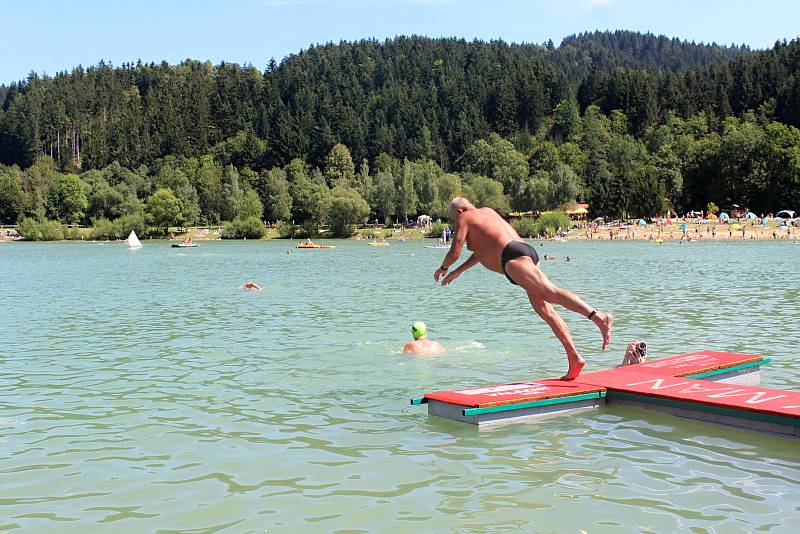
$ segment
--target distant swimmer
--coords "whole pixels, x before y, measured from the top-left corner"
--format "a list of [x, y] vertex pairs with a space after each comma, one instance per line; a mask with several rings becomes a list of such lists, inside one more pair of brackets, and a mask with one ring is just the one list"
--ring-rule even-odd
[[244, 283], [241, 289], [245, 291], [262, 291], [262, 287], [256, 283], [248, 281]]
[[570, 256], [566, 256], [566, 257], [565, 261], [567, 262], [571, 262], [571, 258]]
[[556, 257], [551, 255], [545, 255], [544, 258], [545, 260], [550, 261], [555, 261], [556, 259]]
[[424, 322], [418, 321], [413, 324], [411, 330], [414, 340], [409, 342], [404, 346], [403, 351], [405, 353], [428, 354], [434, 354], [442, 352], [446, 349], [438, 342], [427, 339], [427, 328]]
[[[456, 223], [451, 247], [440, 267], [434, 273], [434, 278], [437, 282], [443, 277], [441, 284], [445, 286], [452, 282], [467, 270], [480, 263], [490, 270], [505, 275], [510, 283], [521, 286], [527, 293], [532, 307], [550, 327], [566, 351], [569, 367], [562, 379], [573, 380], [579, 375], [586, 361], [580, 356], [572, 340], [567, 324], [554, 308], [552, 304], [558, 304], [591, 320], [600, 330], [602, 337], [602, 350], [610, 343], [614, 319], [611, 314], [594, 309], [572, 292], [555, 286], [538, 267], [539, 259], [538, 255], [499, 214], [490, 208], [477, 208], [465, 197], [456, 197], [448, 205], [448, 216]], [[448, 275], [447, 270], [458, 260], [464, 242], [474, 254]]]

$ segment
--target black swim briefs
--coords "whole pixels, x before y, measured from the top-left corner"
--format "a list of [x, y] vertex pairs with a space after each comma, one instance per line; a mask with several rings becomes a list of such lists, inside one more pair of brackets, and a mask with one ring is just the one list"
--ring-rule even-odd
[[501, 259], [501, 267], [503, 272], [511, 283], [515, 285], [519, 285], [506, 273], [505, 267], [507, 262], [520, 257], [525, 256], [530, 257], [537, 266], [539, 262], [538, 254], [535, 249], [526, 243], [519, 241], [510, 241], [505, 247], [502, 252]]

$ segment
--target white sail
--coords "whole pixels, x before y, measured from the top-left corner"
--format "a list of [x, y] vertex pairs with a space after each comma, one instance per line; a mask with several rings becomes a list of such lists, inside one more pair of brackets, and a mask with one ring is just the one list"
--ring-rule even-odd
[[141, 248], [142, 246], [141, 242], [140, 241], [135, 233], [136, 232], [132, 230], [127, 239], [128, 244], [129, 248]]

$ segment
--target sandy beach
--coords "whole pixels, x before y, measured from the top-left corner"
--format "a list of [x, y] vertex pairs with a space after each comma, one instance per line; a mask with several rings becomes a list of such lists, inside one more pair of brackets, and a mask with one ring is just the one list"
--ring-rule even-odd
[[729, 224], [677, 220], [669, 224], [650, 224], [643, 226], [630, 224], [590, 226], [584, 225], [571, 228], [564, 238], [571, 240], [626, 240], [671, 241], [679, 240], [692, 241], [736, 240], [742, 241], [757, 240], [797, 240], [800, 233], [800, 228], [789, 225], [781, 226], [779, 220], [773, 220], [764, 225], [741, 221], [733, 222]]

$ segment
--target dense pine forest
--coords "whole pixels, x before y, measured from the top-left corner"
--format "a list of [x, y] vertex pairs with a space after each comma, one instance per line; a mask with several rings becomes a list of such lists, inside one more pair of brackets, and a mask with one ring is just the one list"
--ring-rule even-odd
[[777, 42], [771, 50], [753, 51], [746, 47], [698, 44], [647, 34], [619, 31], [588, 33], [566, 38], [559, 46], [405, 37], [314, 46], [268, 65], [264, 73], [249, 65], [203, 63], [98, 65], [0, 86], [0, 222], [35, 224], [76, 223], [95, 226], [99, 236], [122, 235], [129, 227], [141, 232], [173, 226], [231, 221], [229, 235], [260, 235], [263, 220], [294, 222], [312, 234], [320, 224], [330, 224], [337, 235], [346, 235], [358, 221], [403, 219], [423, 213], [441, 217], [451, 196], [460, 194], [501, 211], [546, 211], [575, 201], [588, 202], [592, 214], [615, 218], [654, 216], [669, 208], [680, 211], [736, 203], [763, 213], [800, 205], [800, 40]]

